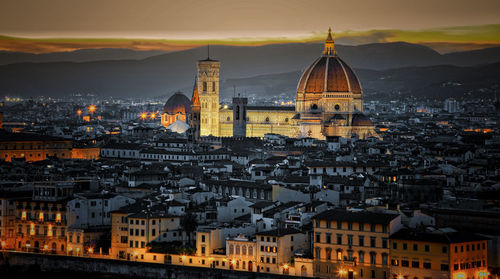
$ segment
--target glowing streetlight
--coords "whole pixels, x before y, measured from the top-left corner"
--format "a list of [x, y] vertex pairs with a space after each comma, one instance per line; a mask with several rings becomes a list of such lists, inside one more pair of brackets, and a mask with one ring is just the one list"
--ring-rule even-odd
[[157, 118], [156, 117], [156, 112], [155, 114], [154, 112], [150, 114], [150, 118], [153, 119]]
[[140, 117], [143, 121], [144, 120], [147, 118], [147, 113], [143, 112], [144, 113], [141, 113]]
[[77, 114], [79, 118], [82, 114], [83, 113], [81, 109], [78, 109], [76, 113], [77, 113]]
[[5, 241], [2, 241], [1, 243], [2, 249], [5, 249], [6, 244]]
[[285, 270], [289, 268], [290, 267], [286, 264], [284, 264], [283, 266], [283, 270], [284, 268]]
[[93, 253], [93, 248], [89, 248], [88, 251], [90, 254]]
[[97, 109], [95, 105], [91, 105], [88, 107], [88, 110], [92, 115], [96, 110]]
[[232, 260], [231, 263], [231, 264], [235, 265], [233, 264], [236, 264], [236, 260]]

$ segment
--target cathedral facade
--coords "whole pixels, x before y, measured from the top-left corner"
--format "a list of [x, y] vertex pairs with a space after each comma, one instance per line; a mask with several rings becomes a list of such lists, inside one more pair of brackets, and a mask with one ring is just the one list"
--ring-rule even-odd
[[195, 137], [203, 136], [230, 137], [263, 137], [268, 133], [281, 134], [290, 137], [311, 137], [319, 139], [324, 139], [328, 136], [350, 137], [356, 135], [361, 138], [378, 137], [370, 119], [363, 114], [363, 95], [360, 83], [355, 73], [337, 54], [331, 30], [329, 30], [322, 55], [311, 64], [304, 72], [298, 83], [295, 107], [279, 106], [248, 106], [246, 98], [234, 97], [232, 106], [225, 106], [221, 107], [219, 99], [219, 78], [220, 62], [209, 58], [197, 62], [197, 74], [189, 111], [185, 110], [184, 114], [190, 116], [186, 119], [194, 131]]

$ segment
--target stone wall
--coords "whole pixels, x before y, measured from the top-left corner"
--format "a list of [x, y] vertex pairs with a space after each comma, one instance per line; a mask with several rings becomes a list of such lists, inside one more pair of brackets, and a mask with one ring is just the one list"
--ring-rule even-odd
[[5, 251], [7, 252], [1, 252], [0, 263], [0, 267], [10, 266], [11, 267], [26, 267], [35, 265], [43, 271], [69, 271], [108, 274], [118, 275], [139, 278], [147, 278], [156, 279], [160, 278], [177, 279], [217, 279], [221, 278], [236, 279], [253, 279], [292, 278], [291, 276], [287, 276], [271, 274], [246, 272], [241, 271], [214, 269], [194, 267], [189, 267], [166, 264], [143, 263], [127, 261], [64, 256]]

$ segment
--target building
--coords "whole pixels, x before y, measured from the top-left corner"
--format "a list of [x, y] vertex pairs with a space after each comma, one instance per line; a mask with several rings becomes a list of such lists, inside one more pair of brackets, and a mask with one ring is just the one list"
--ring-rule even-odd
[[191, 114], [191, 102], [182, 92], [177, 92], [168, 99], [163, 108], [163, 112], [161, 116], [161, 123], [163, 127], [168, 127], [177, 121], [181, 121], [185, 123], [189, 123], [189, 119]]
[[290, 274], [290, 269], [292, 265], [292, 260], [296, 252], [304, 252], [309, 246], [309, 242], [306, 233], [294, 228], [279, 228], [277, 229], [256, 233], [256, 245], [257, 267], [259, 272]]
[[457, 100], [453, 98], [449, 98], [445, 100], [443, 104], [443, 110], [449, 113], [455, 113], [459, 111], [459, 106]]
[[487, 251], [487, 238], [477, 235], [471, 233], [459, 232], [449, 229], [435, 229], [431, 230], [421, 229], [403, 229], [390, 236], [391, 276], [395, 278], [480, 278], [488, 278]]
[[66, 254], [66, 234], [68, 226], [67, 219], [67, 202], [73, 191], [73, 185], [66, 183], [58, 183], [56, 184], [47, 184], [35, 185], [33, 192], [33, 196], [30, 198], [16, 200], [16, 217], [14, 226], [16, 229], [15, 241], [16, 245], [15, 249], [19, 251], [42, 252]]
[[389, 278], [390, 271], [389, 258], [389, 236], [401, 228], [401, 217], [396, 214], [381, 213], [365, 211], [327, 210], [313, 217], [314, 221], [313, 255], [314, 259], [314, 275], [322, 277], [335, 278], [340, 274], [344, 274], [349, 278]]
[[[191, 127], [195, 129], [194, 135], [222, 137], [256, 137], [263, 138], [265, 134], [272, 133], [279, 134], [290, 137], [312, 137], [318, 139], [324, 139], [328, 136], [339, 136], [349, 138], [354, 134], [361, 138], [378, 137], [369, 118], [363, 114], [363, 97], [361, 85], [354, 71], [338, 56], [334, 46], [334, 42], [330, 29], [322, 56], [312, 63], [304, 72], [297, 87], [296, 107], [288, 106], [247, 106], [248, 99], [239, 96], [233, 99], [232, 107], [227, 105], [220, 106], [219, 87], [219, 80], [220, 62], [209, 58], [197, 62], [197, 76], [193, 91], [192, 108], [188, 109], [186, 103], [187, 97], [181, 97], [175, 94], [167, 101], [168, 107], [162, 116], [162, 124], [169, 126], [173, 123], [169, 119], [174, 115], [181, 118], [186, 116], [188, 110], [193, 111], [192, 118], [197, 118]], [[182, 112], [172, 111], [171, 107], [182, 108]]]
[[23, 133], [11, 133], [4, 131], [0, 131], [0, 158], [8, 162], [15, 158], [24, 158], [26, 161], [31, 162], [44, 160], [50, 157], [55, 157], [65, 159], [72, 159], [72, 141], [73, 140], [43, 135], [39, 135]]

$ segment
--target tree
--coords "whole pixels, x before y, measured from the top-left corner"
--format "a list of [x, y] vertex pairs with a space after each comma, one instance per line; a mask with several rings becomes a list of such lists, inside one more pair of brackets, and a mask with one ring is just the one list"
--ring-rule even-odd
[[197, 222], [196, 217], [195, 215], [191, 213], [186, 213], [181, 220], [180, 224], [183, 230], [188, 236], [188, 243], [190, 247], [191, 245], [191, 235], [197, 228]]

